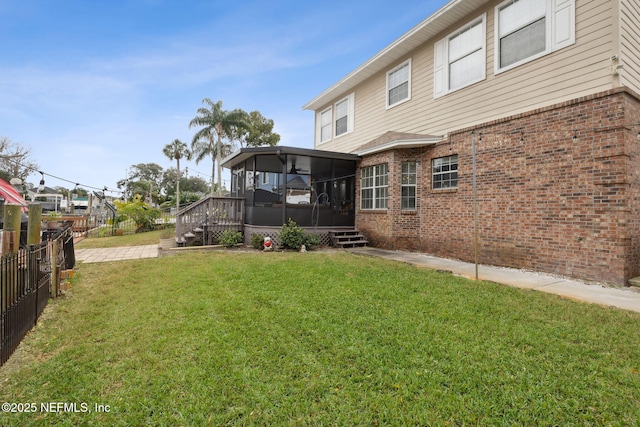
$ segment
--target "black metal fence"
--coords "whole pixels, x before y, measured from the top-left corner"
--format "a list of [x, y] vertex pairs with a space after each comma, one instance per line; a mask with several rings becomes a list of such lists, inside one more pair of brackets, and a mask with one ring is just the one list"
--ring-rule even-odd
[[36, 323], [47, 304], [50, 296], [57, 296], [59, 290], [60, 272], [75, 263], [73, 255], [73, 233], [70, 226], [49, 236], [47, 240], [14, 253], [5, 254], [0, 257], [0, 365], [5, 363], [18, 346], [23, 338]]
[[[114, 217], [108, 216], [101, 214], [92, 214], [84, 216], [87, 224], [82, 233], [78, 233], [79, 228], [75, 229], [78, 234], [93, 238], [100, 237], [107, 237], [123, 235], [130, 235], [136, 233], [139, 227], [133, 220], [114, 220]], [[159, 217], [153, 220], [153, 226], [158, 229], [175, 225], [175, 212], [166, 211], [162, 211]]]

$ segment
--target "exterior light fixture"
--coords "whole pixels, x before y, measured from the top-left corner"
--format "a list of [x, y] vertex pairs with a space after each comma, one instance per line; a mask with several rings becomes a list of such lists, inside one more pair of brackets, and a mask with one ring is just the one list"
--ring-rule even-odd
[[43, 192], [45, 187], [44, 173], [40, 171], [38, 172], [41, 173], [41, 178], [37, 191], [39, 193]]

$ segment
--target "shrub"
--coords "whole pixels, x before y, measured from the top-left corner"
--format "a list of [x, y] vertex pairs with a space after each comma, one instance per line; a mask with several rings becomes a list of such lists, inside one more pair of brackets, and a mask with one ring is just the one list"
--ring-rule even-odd
[[260, 234], [253, 234], [251, 238], [251, 243], [252, 247], [256, 249], [261, 250], [264, 248], [264, 238], [265, 237]]
[[136, 232], [140, 232], [149, 231], [154, 229], [155, 220], [160, 216], [160, 210], [153, 208], [144, 201], [141, 196], [135, 195], [131, 202], [120, 201], [116, 200], [115, 203], [117, 207], [118, 216], [116, 216], [116, 221], [121, 222], [121, 221], [131, 219], [136, 225]]
[[320, 242], [320, 239], [318, 235], [313, 233], [312, 233], [305, 235], [305, 243], [304, 243], [307, 249], [311, 249], [316, 246], [319, 246]]
[[300, 227], [291, 219], [289, 219], [287, 224], [283, 225], [280, 232], [278, 234], [278, 241], [281, 246], [285, 248], [290, 249], [299, 250], [305, 241], [305, 233], [304, 229]]
[[299, 250], [303, 244], [307, 249], [311, 249], [314, 246], [318, 246], [320, 242], [319, 236], [316, 234], [307, 234], [302, 227], [300, 227], [291, 219], [289, 219], [288, 223], [282, 226], [280, 233], [278, 233], [278, 242], [283, 247], [289, 249]]
[[239, 243], [243, 242], [243, 237], [241, 232], [231, 229], [226, 229], [221, 235], [219, 239], [219, 243], [227, 248], [235, 247]]

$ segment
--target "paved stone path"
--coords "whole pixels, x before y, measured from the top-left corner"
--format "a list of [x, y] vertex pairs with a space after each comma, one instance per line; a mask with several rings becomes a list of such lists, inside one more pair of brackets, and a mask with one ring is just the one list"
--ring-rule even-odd
[[154, 258], [158, 257], [158, 244], [154, 244], [152, 245], [136, 246], [90, 249], [75, 249], [75, 257], [77, 261], [81, 261], [85, 263], [90, 263], [116, 261], [124, 260], [148, 258]]

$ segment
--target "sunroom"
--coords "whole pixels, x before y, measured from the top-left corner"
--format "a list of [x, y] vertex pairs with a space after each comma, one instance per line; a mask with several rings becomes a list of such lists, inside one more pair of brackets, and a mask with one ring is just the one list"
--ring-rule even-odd
[[355, 184], [356, 164], [359, 157], [353, 154], [281, 146], [270, 147], [242, 148], [223, 160], [222, 166], [231, 170], [231, 197], [243, 198], [245, 202], [244, 235], [245, 243], [249, 242], [253, 233], [275, 238], [278, 231], [290, 219], [306, 229], [319, 235], [326, 244], [330, 230], [353, 229], [355, 224]]

